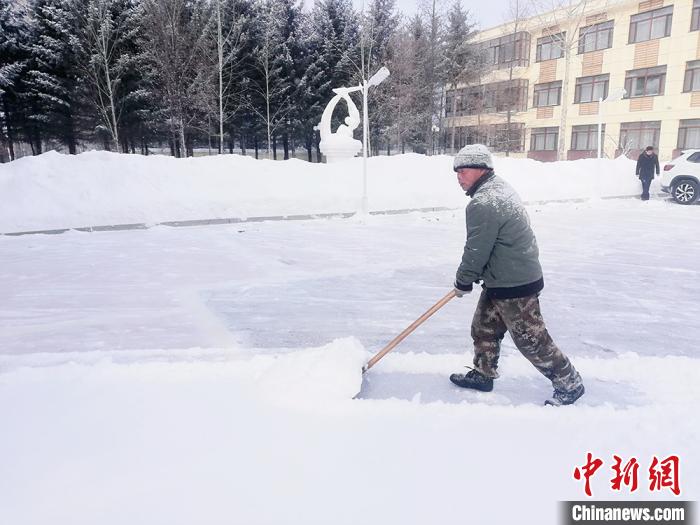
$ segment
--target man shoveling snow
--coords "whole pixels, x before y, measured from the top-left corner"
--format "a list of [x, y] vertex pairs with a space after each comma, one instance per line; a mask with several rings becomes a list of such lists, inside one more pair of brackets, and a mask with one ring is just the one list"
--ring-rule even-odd
[[466, 209], [467, 240], [454, 285], [456, 296], [460, 297], [472, 291], [474, 282], [483, 281], [483, 288], [472, 322], [471, 333], [474, 344], [474, 368], [465, 374], [452, 374], [449, 379], [458, 386], [488, 392], [493, 389], [493, 380], [498, 377], [497, 370], [501, 341], [507, 330], [522, 354], [546, 377], [551, 380], [554, 388], [553, 396], [544, 404], [565, 405], [574, 403], [585, 392], [581, 377], [569, 360], [557, 347], [548, 333], [540, 311], [538, 296], [544, 285], [537, 244], [525, 209], [513, 188], [494, 174], [492, 157], [486, 145], [467, 145], [455, 156], [454, 167], [460, 185], [471, 199]]

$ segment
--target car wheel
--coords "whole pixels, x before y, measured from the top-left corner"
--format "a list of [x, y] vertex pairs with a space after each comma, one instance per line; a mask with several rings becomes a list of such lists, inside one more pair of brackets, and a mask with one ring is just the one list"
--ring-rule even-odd
[[699, 190], [698, 183], [692, 180], [682, 180], [674, 185], [672, 192], [673, 199], [679, 204], [688, 205], [693, 203], [698, 197], [698, 192]]

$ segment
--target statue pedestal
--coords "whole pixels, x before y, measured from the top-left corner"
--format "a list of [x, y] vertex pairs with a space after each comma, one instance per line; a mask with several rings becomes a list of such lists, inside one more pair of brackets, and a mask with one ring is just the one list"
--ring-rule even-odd
[[353, 138], [337, 134], [333, 134], [322, 139], [319, 146], [325, 157], [327, 163], [333, 163], [355, 157], [362, 149], [362, 142]]

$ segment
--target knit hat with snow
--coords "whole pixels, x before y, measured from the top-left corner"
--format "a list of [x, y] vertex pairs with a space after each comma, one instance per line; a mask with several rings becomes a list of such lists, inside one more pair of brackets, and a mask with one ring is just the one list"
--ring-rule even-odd
[[453, 170], [457, 171], [461, 168], [474, 168], [493, 169], [493, 160], [490, 152], [486, 146], [481, 144], [472, 144], [464, 147], [458, 152], [454, 159]]

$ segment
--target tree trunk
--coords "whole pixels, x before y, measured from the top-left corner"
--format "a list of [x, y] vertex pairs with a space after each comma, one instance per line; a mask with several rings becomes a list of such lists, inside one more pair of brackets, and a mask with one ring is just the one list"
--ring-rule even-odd
[[289, 158], [289, 135], [287, 131], [285, 129], [285, 132], [283, 136], [283, 144], [284, 156], [284, 160], [288, 160]]
[[558, 139], [557, 160], [564, 160], [566, 156], [566, 138], [567, 132], [566, 127], [567, 123], [568, 93], [571, 59], [571, 46], [567, 45], [564, 50], [565, 58], [565, 65], [564, 78], [562, 84], [561, 100], [560, 98], [561, 107], [560, 130]]
[[219, 104], [219, 154], [223, 154], [223, 66], [223, 38], [222, 33], [220, 0], [217, 0], [217, 25], [218, 37], [217, 41], [218, 47], [218, 58]]
[[69, 108], [67, 115], [66, 137], [65, 137], [66, 143], [69, 149], [69, 154], [73, 155], [77, 154], [77, 143], [75, 135], [74, 124], [72, 112]]
[[12, 126], [11, 113], [9, 109], [7, 100], [4, 101], [5, 113], [5, 117], [7, 132], [7, 143], [9, 154], [10, 160], [15, 160], [14, 139], [12, 130]]
[[274, 136], [272, 138], [272, 146], [273, 156], [273, 160], [277, 160], [277, 138], [278, 137]]
[[457, 105], [456, 102], [457, 98], [456, 91], [456, 85], [453, 88], [452, 113], [452, 118], [450, 146], [450, 150], [453, 154], [455, 151], [455, 147], [456, 123], [456, 109]]
[[315, 146], [316, 148], [317, 158], [317, 162], [320, 163], [322, 162], [322, 157], [320, 149], [320, 135], [314, 137]]
[[259, 157], [259, 143], [257, 135], [255, 133], [254, 140], [255, 158], [258, 159]]

